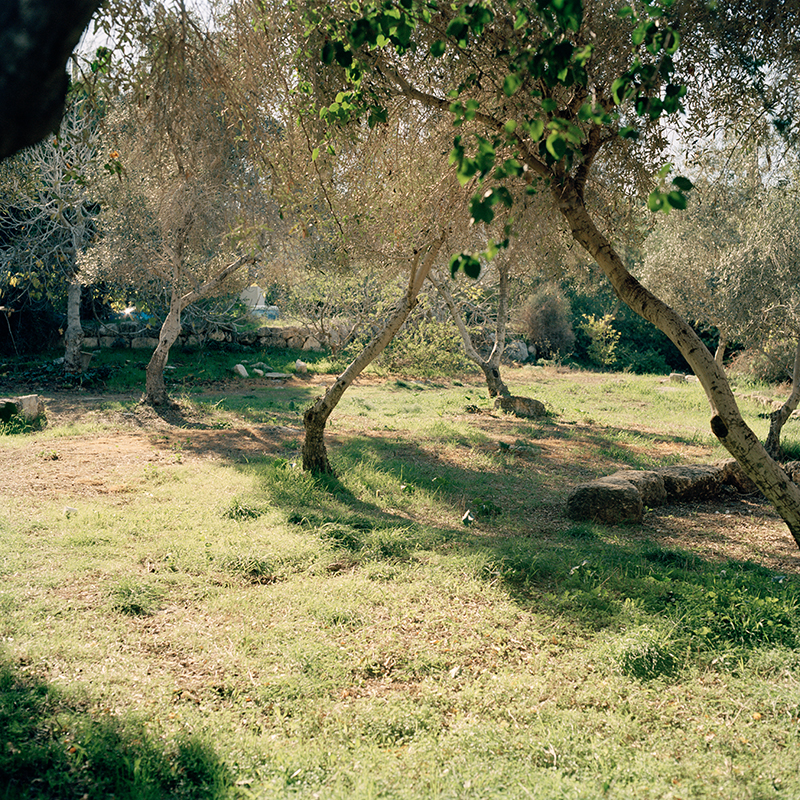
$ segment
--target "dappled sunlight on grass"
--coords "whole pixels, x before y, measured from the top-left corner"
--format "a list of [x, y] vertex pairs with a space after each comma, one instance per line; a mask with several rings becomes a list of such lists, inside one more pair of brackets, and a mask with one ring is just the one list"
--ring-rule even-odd
[[[557, 383], [557, 372], [517, 370], [515, 390], [545, 401], [552, 416], [532, 421], [494, 413], [480, 386], [364, 385], [336, 411], [328, 446], [337, 475], [313, 477], [298, 468], [301, 406], [319, 387], [269, 388], [195, 398], [183, 418], [209, 427], [184, 428], [145, 416], [104, 441], [114, 458], [89, 454], [97, 429], [56, 439], [23, 439], [11, 448], [18, 490], [0, 512], [0, 629], [5, 665], [0, 673], [0, 723], [6, 723], [0, 766], [0, 795], [117, 797], [538, 798], [791, 797], [800, 790], [794, 750], [800, 715], [796, 676], [800, 665], [800, 590], [795, 557], [754, 562], [730, 556], [753, 516], [777, 537], [779, 524], [752, 499], [740, 508], [730, 498], [696, 516], [678, 506], [647, 514], [645, 524], [611, 527], [566, 520], [563, 501], [574, 482], [620, 469], [707, 459], [713, 452], [699, 431], [704, 417], [681, 408], [673, 419], [652, 395], [656, 380], [623, 376], [619, 391], [657, 407], [638, 418], [603, 429], [597, 408], [618, 384], [604, 375], [586, 392]], [[101, 464], [85, 485], [79, 464]], [[42, 476], [60, 477], [47, 492], [36, 488]]]

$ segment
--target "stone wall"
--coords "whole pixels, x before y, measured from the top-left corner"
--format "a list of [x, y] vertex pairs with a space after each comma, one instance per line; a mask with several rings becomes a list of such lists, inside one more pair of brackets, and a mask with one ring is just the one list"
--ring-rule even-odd
[[[201, 347], [210, 342], [221, 344], [227, 343], [260, 348], [290, 348], [309, 351], [323, 351], [323, 346], [309, 327], [286, 326], [284, 327], [262, 327], [256, 330], [237, 331], [232, 329], [217, 328], [204, 332], [183, 331], [176, 344], [191, 347]], [[143, 327], [135, 322], [124, 321], [116, 323], [102, 323], [94, 330], [84, 330], [85, 338], [83, 344], [83, 350], [95, 350], [101, 348], [128, 348], [154, 350], [158, 343], [158, 328]]]

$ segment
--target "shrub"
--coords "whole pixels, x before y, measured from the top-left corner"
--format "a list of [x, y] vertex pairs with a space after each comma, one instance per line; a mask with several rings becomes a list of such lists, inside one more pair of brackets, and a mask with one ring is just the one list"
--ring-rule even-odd
[[613, 326], [613, 317], [610, 313], [598, 318], [591, 314], [584, 315], [580, 326], [589, 339], [588, 355], [594, 364], [604, 367], [611, 367], [617, 362], [616, 348], [621, 335]]
[[542, 286], [533, 294], [517, 312], [515, 326], [528, 342], [536, 347], [537, 356], [544, 358], [568, 355], [575, 341], [575, 335], [572, 326], [570, 304], [557, 284], [550, 283]]
[[475, 366], [465, 354], [460, 337], [453, 323], [449, 321], [443, 322], [423, 317], [415, 320], [402, 331], [389, 345], [380, 359], [381, 365], [391, 372], [424, 377], [461, 374], [475, 370]]

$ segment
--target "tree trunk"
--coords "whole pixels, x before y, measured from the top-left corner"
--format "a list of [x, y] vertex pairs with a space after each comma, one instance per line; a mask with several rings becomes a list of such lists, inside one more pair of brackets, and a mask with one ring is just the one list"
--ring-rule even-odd
[[705, 391], [713, 412], [710, 424], [715, 435], [774, 506], [786, 523], [800, 548], [800, 488], [792, 482], [777, 462], [773, 460], [742, 418], [725, 373], [691, 327], [665, 303], [648, 291], [628, 272], [619, 256], [593, 223], [580, 194], [573, 182], [566, 180], [560, 183], [554, 182], [552, 190], [559, 208], [570, 226], [574, 238], [593, 256], [619, 296], [632, 310], [653, 324], [670, 338], [690, 365]]
[[81, 352], [84, 336], [81, 323], [80, 313], [82, 285], [78, 277], [73, 277], [68, 285], [67, 306], [67, 326], [65, 332], [65, 372], [72, 374], [77, 374], [83, 372], [83, 361]]
[[404, 296], [380, 332], [348, 366], [326, 393], [307, 409], [304, 415], [305, 436], [302, 451], [302, 465], [304, 470], [317, 474], [334, 474], [328, 458], [324, 438], [325, 427], [328, 419], [346, 390], [366, 367], [380, 355], [401, 327], [416, 304], [419, 292], [444, 240], [443, 235], [430, 246], [424, 263], [419, 265], [420, 253], [415, 254], [408, 286]]
[[720, 334], [717, 347], [714, 355], [714, 359], [721, 368], [723, 365], [723, 361], [727, 346], [727, 338], [722, 334]]
[[446, 304], [461, 337], [467, 356], [480, 367], [486, 378], [488, 392], [490, 397], [507, 396], [511, 394], [501, 377], [499, 367], [504, 348], [508, 301], [508, 266], [499, 267], [500, 276], [498, 306], [495, 334], [495, 341], [492, 351], [487, 359], [484, 359], [475, 347], [462, 315], [445, 283], [437, 277], [431, 274], [429, 278]]
[[145, 392], [141, 402], [154, 406], [161, 406], [170, 404], [164, 377], [164, 373], [168, 360], [170, 349], [179, 336], [181, 328], [180, 320], [182, 309], [179, 299], [173, 296], [168, 313], [160, 329], [158, 343], [146, 368], [146, 381]]
[[231, 275], [244, 265], [256, 263], [254, 258], [242, 256], [227, 266], [207, 282], [182, 296], [178, 295], [178, 286], [181, 275], [180, 255], [173, 253], [171, 257], [173, 262], [173, 284], [169, 310], [159, 333], [159, 341], [146, 368], [146, 383], [141, 402], [154, 406], [169, 405], [170, 401], [166, 388], [164, 377], [164, 371], [167, 364], [170, 350], [180, 334], [181, 328], [181, 314], [186, 307], [200, 298], [207, 296]]
[[773, 412], [770, 416], [770, 426], [765, 447], [770, 456], [775, 459], [781, 458], [782, 452], [780, 440], [782, 429], [792, 413], [797, 407], [800, 400], [800, 338], [797, 344], [794, 362], [791, 393], [781, 408]]

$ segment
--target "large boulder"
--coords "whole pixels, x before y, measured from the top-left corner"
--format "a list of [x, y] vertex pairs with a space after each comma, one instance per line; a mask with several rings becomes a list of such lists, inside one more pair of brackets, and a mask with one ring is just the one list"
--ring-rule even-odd
[[676, 501], [706, 499], [717, 496], [723, 484], [723, 472], [719, 466], [709, 465], [688, 465], [659, 468], [659, 472], [663, 479], [668, 501], [674, 500]]
[[[752, 494], [759, 491], [755, 483], [746, 475], [744, 471], [735, 459], [729, 459], [717, 463], [721, 473], [721, 480], [723, 484], [733, 487], [737, 491], [744, 494]], [[794, 476], [788, 468], [788, 464], [783, 466], [792, 480], [795, 480]]]
[[529, 358], [529, 353], [527, 345], [522, 340], [516, 340], [507, 344], [504, 350], [506, 357], [513, 361], [520, 363], [526, 362]]
[[610, 476], [574, 487], [567, 500], [567, 515], [573, 520], [599, 522], [609, 524], [628, 522], [641, 522], [643, 517], [643, 503], [641, 493], [633, 483], [622, 478]]
[[663, 477], [658, 470], [621, 470], [608, 477], [612, 480], [626, 480], [635, 486], [641, 495], [644, 506], [651, 507], [656, 507], [664, 504], [668, 500]]
[[543, 403], [535, 399], [518, 396], [509, 396], [507, 397], [498, 397], [495, 402], [495, 409], [500, 409], [508, 413], [512, 413], [516, 416], [526, 418], [537, 418], [546, 416], [546, 408]]

